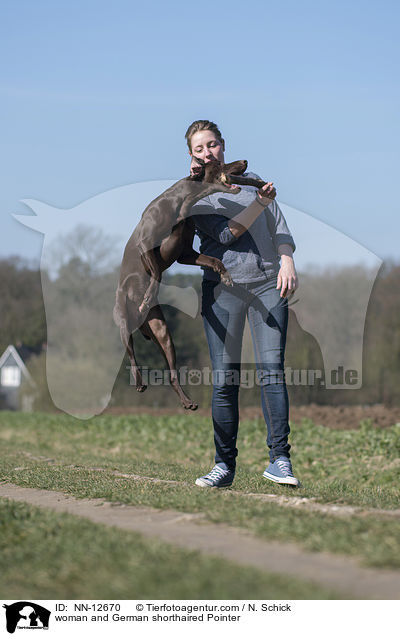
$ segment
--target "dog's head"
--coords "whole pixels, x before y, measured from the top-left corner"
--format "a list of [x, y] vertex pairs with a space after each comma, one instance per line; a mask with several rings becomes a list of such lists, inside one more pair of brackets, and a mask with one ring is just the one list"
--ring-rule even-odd
[[215, 160], [205, 163], [202, 159], [194, 158], [198, 165], [192, 165], [191, 170], [191, 178], [194, 180], [210, 184], [214, 184], [218, 187], [218, 191], [223, 191], [236, 194], [241, 191], [239, 186], [233, 184], [230, 175], [241, 175], [247, 170], [247, 160], [241, 160], [227, 164], [221, 164], [219, 161]]

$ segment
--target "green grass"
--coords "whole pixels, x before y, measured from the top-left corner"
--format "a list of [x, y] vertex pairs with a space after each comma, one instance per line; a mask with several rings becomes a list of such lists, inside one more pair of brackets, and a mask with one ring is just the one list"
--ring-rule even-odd
[[[156, 417], [147, 415], [127, 416], [99, 416], [85, 422], [65, 415], [27, 414], [0, 412], [0, 439], [7, 452], [23, 450], [59, 459], [66, 463], [80, 463], [87, 466], [99, 466], [134, 472], [135, 466], [149, 476], [190, 481], [210, 467], [213, 461], [213, 444], [210, 418], [201, 417], [194, 414]], [[312, 497], [323, 503], [343, 503], [380, 508], [399, 508], [400, 456], [400, 423], [390, 428], [375, 429], [368, 420], [362, 422], [358, 429], [345, 431], [330, 429], [318, 426], [309, 420], [303, 420], [301, 425], [294, 428], [291, 437], [293, 466], [302, 483], [301, 491], [283, 489], [284, 495]], [[235, 489], [254, 492], [282, 492], [282, 488], [271, 485], [259, 478], [267, 463], [264, 422], [260, 418], [241, 422], [238, 442], [239, 450], [238, 466], [240, 478], [235, 480]]]
[[175, 548], [159, 541], [146, 539], [135, 533], [103, 526], [65, 514], [56, 513], [18, 502], [0, 500], [0, 594], [1, 598], [70, 599], [246, 599], [339, 599], [338, 595], [284, 575], [272, 577], [253, 568], [240, 567], [218, 558], [205, 557], [197, 552]]
[[[352, 504], [364, 508], [395, 508], [399, 507], [400, 447], [400, 426], [376, 430], [366, 420], [357, 430], [341, 431], [320, 427], [306, 420], [291, 433], [293, 465], [304, 487], [299, 491], [280, 487], [262, 479], [261, 475], [266, 465], [265, 435], [264, 424], [260, 420], [244, 421], [240, 427], [238, 471], [234, 487], [235, 491], [205, 491], [192, 485], [196, 477], [209, 469], [212, 464], [212, 436], [210, 420], [194, 414], [158, 417], [146, 415], [112, 417], [100, 416], [88, 421], [80, 421], [68, 416], [38, 414], [4, 413], [0, 413], [0, 478], [23, 486], [60, 490], [78, 497], [102, 497], [112, 501], [192, 512], [202, 512], [208, 520], [246, 528], [263, 538], [297, 542], [309, 550], [327, 550], [331, 552], [356, 556], [365, 564], [382, 567], [400, 567], [400, 523], [398, 519], [362, 514], [345, 519], [299, 509], [287, 508], [248, 497], [246, 493], [271, 493], [316, 498], [319, 502]], [[117, 477], [112, 470], [180, 481], [180, 485], [140, 482]], [[53, 458], [57, 464], [35, 461], [27, 453]], [[106, 472], [92, 472], [88, 467], [104, 467]]]

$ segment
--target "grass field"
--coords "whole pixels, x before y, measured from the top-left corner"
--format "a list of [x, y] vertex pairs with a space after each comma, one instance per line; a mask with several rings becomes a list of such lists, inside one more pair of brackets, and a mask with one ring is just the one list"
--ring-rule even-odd
[[[300, 491], [274, 485], [261, 477], [267, 461], [264, 424], [260, 419], [242, 421], [240, 427], [238, 469], [233, 491], [202, 490], [193, 485], [196, 477], [207, 472], [213, 462], [211, 420], [194, 414], [160, 417], [147, 415], [101, 416], [85, 421], [62, 415], [6, 413], [0, 414], [0, 478], [22, 486], [58, 490], [80, 497], [102, 497], [110, 501], [190, 512], [200, 512], [210, 521], [246, 528], [259, 537], [297, 543], [309, 550], [356, 556], [362, 564], [384, 568], [400, 568], [400, 519], [363, 513], [367, 509], [394, 509], [399, 507], [400, 447], [400, 425], [378, 430], [366, 420], [355, 430], [328, 430], [304, 419], [291, 436], [293, 466], [303, 485]], [[3, 539], [19, 536], [20, 542], [7, 541], [1, 580], [12, 585], [14, 558], [29, 563], [29, 545], [43, 543], [40, 532], [55, 545], [68, 544], [78, 532], [81, 540], [74, 556], [76, 562], [105, 546], [110, 555], [118, 542], [134, 555], [116, 579], [115, 598], [197, 598], [218, 598], [206, 582], [212, 579], [210, 572], [235, 566], [222, 561], [216, 566], [213, 559], [197, 555], [192, 564], [200, 571], [182, 579], [182, 585], [173, 591], [161, 584], [148, 565], [160, 545], [115, 529], [99, 528], [88, 522], [46, 512], [44, 524], [33, 523], [35, 510], [23, 505], [7, 503], [0, 508]], [[333, 593], [285, 579], [281, 587], [268, 588], [268, 578], [249, 569], [236, 567], [241, 574], [231, 578], [245, 581], [242, 588], [236, 583], [225, 598], [333, 598]], [[288, 508], [249, 497], [247, 493], [271, 493], [310, 498], [323, 503], [344, 503], [359, 506], [362, 512], [345, 518], [294, 508]], [[67, 588], [76, 599], [81, 595], [78, 571], [65, 566], [61, 578], [56, 576], [60, 598], [67, 596], [60, 591]], [[165, 559], [165, 582], [169, 571], [179, 572], [185, 569], [185, 551], [169, 549]], [[82, 583], [87, 598], [112, 597], [103, 593], [107, 585], [105, 564], [91, 589]], [[146, 582], [142, 590], [155, 590], [139, 597], [130, 583], [126, 597], [119, 592], [132, 577], [132, 568]], [[180, 482], [173, 484], [134, 480], [115, 475], [115, 471]], [[46, 588], [38, 574], [38, 597]], [[251, 594], [247, 578], [255, 581]], [[188, 581], [193, 579], [198, 581], [193, 589]], [[13, 585], [23, 586], [23, 577]]]
[[221, 598], [221, 589], [225, 590], [223, 598], [239, 599], [255, 598], [303, 598], [318, 599], [339, 597], [333, 593], [283, 575], [270, 577], [254, 568], [240, 567], [218, 558], [206, 557], [198, 553], [176, 548], [158, 541], [146, 539], [135, 533], [109, 528], [64, 514], [59, 514], [17, 502], [0, 501], [0, 537], [1, 569], [0, 594], [1, 598], [102, 599], [194, 599], [198, 598], [215, 599]]

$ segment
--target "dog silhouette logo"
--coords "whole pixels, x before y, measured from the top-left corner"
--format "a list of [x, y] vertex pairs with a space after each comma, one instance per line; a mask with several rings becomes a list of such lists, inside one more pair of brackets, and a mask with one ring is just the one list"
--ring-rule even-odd
[[8, 605], [4, 604], [3, 606], [6, 610], [6, 626], [9, 633], [14, 633], [17, 627], [20, 629], [48, 629], [49, 619], [51, 612], [45, 608], [39, 605], [29, 601], [21, 601]]
[[[113, 319], [115, 291], [119, 285], [119, 266], [122, 261], [127, 239], [138, 224], [145, 206], [175, 184], [173, 180], [158, 180], [126, 185], [98, 194], [69, 209], [56, 208], [38, 200], [24, 198], [23, 202], [35, 215], [13, 214], [14, 218], [28, 228], [44, 235], [40, 267], [47, 328], [46, 378], [51, 397], [57, 408], [80, 419], [88, 419], [104, 411], [109, 402], [126, 350]], [[362, 387], [364, 327], [372, 288], [382, 260], [363, 246], [333, 227], [297, 209], [278, 202], [299, 247], [299, 255], [306, 270], [291, 311], [301, 329], [315, 338], [321, 350], [326, 389], [357, 389]], [[197, 316], [200, 303], [199, 293], [193, 286], [181, 287], [161, 282], [158, 295], [159, 304], [172, 306], [193, 319]], [[248, 230], [254, 250], [243, 257], [243, 266], [252, 262], [256, 254], [263, 254], [265, 234], [255, 222]], [[243, 351], [236, 347], [233, 361], [253, 364], [253, 351], [250, 347]], [[352, 375], [352, 382], [338, 383], [339, 369]], [[201, 384], [201, 379], [194, 373], [189, 378], [189, 385]], [[223, 194], [218, 199], [219, 210], [227, 210]], [[310, 269], [310, 254], [318, 267]], [[285, 244], [285, 234], [279, 234], [279, 241]], [[318, 277], [323, 263], [324, 277]], [[201, 214], [201, 205], [194, 213]], [[276, 221], [267, 216], [267, 223]], [[259, 267], [264, 266], [260, 256]]]

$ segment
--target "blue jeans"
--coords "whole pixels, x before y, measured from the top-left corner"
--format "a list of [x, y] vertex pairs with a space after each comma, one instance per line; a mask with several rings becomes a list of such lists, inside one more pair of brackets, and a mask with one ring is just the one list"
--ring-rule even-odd
[[214, 429], [214, 439], [216, 450], [215, 463], [225, 464], [227, 468], [234, 470], [238, 451], [236, 447], [239, 419], [238, 399], [242, 341], [245, 321], [247, 315], [251, 332], [256, 364], [257, 383], [260, 385], [262, 409], [267, 428], [267, 440], [271, 462], [281, 455], [289, 457], [288, 437], [290, 430], [288, 420], [289, 405], [284, 373], [284, 356], [288, 318], [288, 307], [287, 300], [280, 297], [280, 290], [276, 288], [276, 276], [264, 281], [253, 283], [234, 283], [232, 288], [215, 281], [203, 280], [202, 287], [202, 316], [210, 354], [213, 374], [212, 414]]

